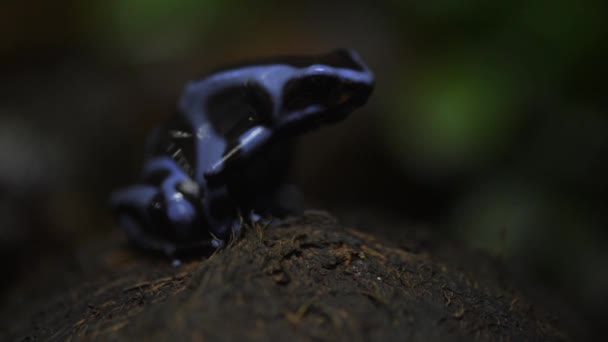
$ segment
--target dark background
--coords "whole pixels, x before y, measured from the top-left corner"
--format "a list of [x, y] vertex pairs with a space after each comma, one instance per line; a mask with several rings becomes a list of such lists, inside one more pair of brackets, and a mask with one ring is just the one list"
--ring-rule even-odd
[[302, 188], [307, 207], [329, 209], [353, 226], [379, 217], [413, 227], [428, 227], [443, 237], [458, 240], [502, 258], [518, 276], [538, 284], [541, 291], [557, 294], [592, 322], [600, 322], [604, 303], [608, 303], [608, 232], [608, 106], [606, 78], [607, 4], [602, 1], [527, 0], [498, 3], [478, 0], [398, 1], [313, 1], [307, 2], [210, 0], [6, 1], [0, 5], [0, 244], [5, 289], [25, 275], [29, 267], [48, 255], [69, 253], [78, 244], [117, 229], [106, 206], [109, 191], [134, 180], [141, 164], [143, 142], [148, 131], [172, 113], [184, 83], [219, 65], [259, 56], [321, 53], [340, 46], [356, 49], [376, 73], [378, 85], [368, 105], [340, 124], [301, 138], [291, 179]]

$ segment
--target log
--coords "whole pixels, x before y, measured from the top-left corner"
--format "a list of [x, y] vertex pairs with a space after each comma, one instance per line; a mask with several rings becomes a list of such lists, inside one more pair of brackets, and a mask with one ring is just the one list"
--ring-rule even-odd
[[[123, 236], [116, 233], [85, 246], [76, 255], [47, 266], [31, 275], [28, 283], [12, 290], [2, 310], [2, 340], [80, 340], [84, 339], [123, 340], [320, 340], [481, 341], [561, 341], [573, 338], [560, 321], [528, 302], [520, 292], [503, 283], [500, 270], [493, 270], [497, 277], [470, 271], [471, 267], [460, 267], [431, 250], [406, 247], [402, 244], [343, 226], [332, 216], [323, 212], [307, 212], [300, 217], [290, 218], [272, 226], [247, 226], [240, 237], [226, 248], [208, 257], [185, 261], [178, 266], [163, 258], [145, 256], [127, 247]], [[406, 246], [415, 246], [417, 241], [409, 241]]]

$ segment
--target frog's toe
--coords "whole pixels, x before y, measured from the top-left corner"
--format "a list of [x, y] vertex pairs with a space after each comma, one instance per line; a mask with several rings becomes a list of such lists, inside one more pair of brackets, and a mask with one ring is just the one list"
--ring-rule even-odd
[[263, 220], [262, 216], [252, 211], [249, 216], [249, 218], [250, 222], [255, 223], [259, 223]]
[[234, 220], [231, 224], [231, 230], [233, 237], [239, 236], [240, 234], [243, 222], [239, 219], [240, 220]]
[[219, 249], [223, 248], [225, 245], [225, 241], [221, 239], [215, 237], [211, 240], [211, 244], [214, 248]]
[[278, 222], [279, 219], [273, 216], [267, 215], [269, 216], [263, 216], [258, 214], [252, 211], [249, 217], [250, 223], [255, 224], [266, 225], [270, 225], [274, 223]]

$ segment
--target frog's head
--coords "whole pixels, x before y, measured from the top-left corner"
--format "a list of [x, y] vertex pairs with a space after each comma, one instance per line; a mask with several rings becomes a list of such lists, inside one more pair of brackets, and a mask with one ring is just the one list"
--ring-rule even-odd
[[373, 74], [356, 53], [349, 50], [341, 49], [313, 59], [309, 65], [300, 69], [283, 87], [281, 103], [281, 109], [278, 114], [277, 128], [293, 133], [293, 131], [306, 131], [325, 123], [332, 123], [346, 118], [350, 112], [365, 104], [371, 94], [374, 84], [374, 78]]
[[213, 78], [214, 86], [219, 89], [206, 101], [206, 117], [218, 135], [226, 142], [226, 150], [211, 166], [207, 174], [219, 173], [226, 165], [250, 156], [266, 147], [272, 142], [288, 138], [316, 128], [323, 124], [337, 122], [347, 117], [352, 111], [366, 103], [372, 91], [374, 83], [373, 74], [354, 51], [341, 49], [321, 56], [285, 57], [268, 61], [259, 61], [247, 67], [232, 69]]

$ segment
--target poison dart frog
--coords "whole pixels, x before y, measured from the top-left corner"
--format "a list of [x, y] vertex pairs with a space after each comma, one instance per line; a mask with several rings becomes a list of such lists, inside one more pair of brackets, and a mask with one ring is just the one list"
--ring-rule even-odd
[[222, 69], [187, 84], [178, 103], [176, 114], [162, 127], [152, 133], [147, 144], [145, 162], [139, 182], [112, 194], [110, 201], [119, 222], [131, 243], [142, 249], [163, 253], [170, 257], [181, 254], [221, 248], [231, 237], [239, 233], [243, 220], [254, 222], [269, 216], [277, 217], [286, 214], [279, 196], [290, 159], [292, 138], [326, 124], [335, 123], [344, 119], [355, 109], [365, 104], [371, 94], [374, 84], [374, 75], [355, 51], [340, 49], [323, 55], [273, 58]]

